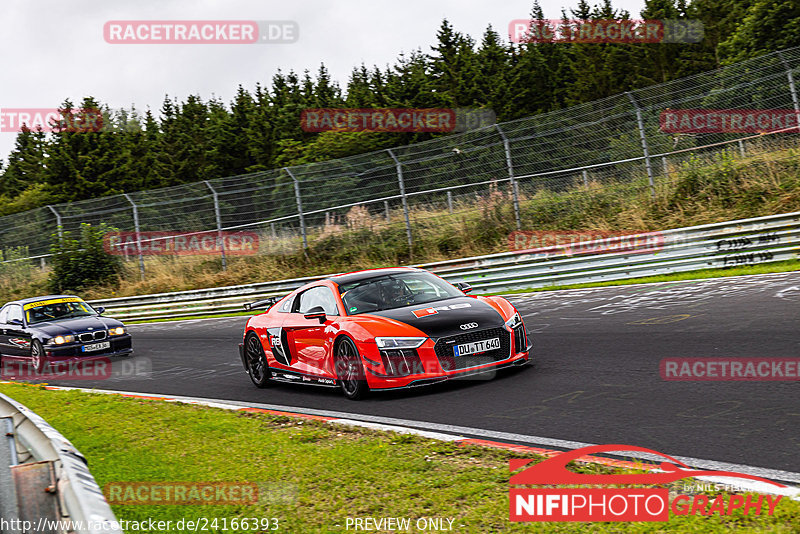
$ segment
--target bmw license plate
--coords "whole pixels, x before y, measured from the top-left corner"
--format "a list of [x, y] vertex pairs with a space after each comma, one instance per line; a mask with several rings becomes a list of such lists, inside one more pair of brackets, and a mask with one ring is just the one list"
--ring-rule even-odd
[[495, 338], [487, 340], [483, 340], [465, 344], [458, 345], [454, 347], [454, 357], [462, 356], [480, 353], [492, 350], [500, 349], [500, 338]]
[[101, 350], [110, 348], [111, 344], [107, 341], [103, 342], [85, 345], [82, 346], [82, 352], [88, 352]]

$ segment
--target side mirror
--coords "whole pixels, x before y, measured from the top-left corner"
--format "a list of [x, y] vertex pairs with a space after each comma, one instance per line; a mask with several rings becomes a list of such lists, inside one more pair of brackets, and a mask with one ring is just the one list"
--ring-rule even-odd
[[10, 319], [8, 322], [9, 325], [18, 326], [23, 326], [23, 324], [22, 320], [14, 318], [15, 319]]
[[473, 290], [472, 286], [468, 283], [464, 282], [457, 282], [456, 287], [466, 294], [471, 293]]
[[315, 319], [319, 320], [320, 325], [325, 322], [327, 318], [326, 314], [324, 310], [321, 306], [315, 306], [309, 310], [304, 315], [305, 318], [310, 320]]
[[96, 307], [95, 310], [99, 316], [100, 315], [105, 312], [105, 308], [101, 306], [100, 307]]

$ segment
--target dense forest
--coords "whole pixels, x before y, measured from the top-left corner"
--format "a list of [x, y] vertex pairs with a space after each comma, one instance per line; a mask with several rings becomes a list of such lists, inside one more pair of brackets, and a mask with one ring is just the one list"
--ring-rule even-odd
[[[93, 133], [21, 131], [6, 162], [0, 161], [0, 216], [44, 205], [174, 185], [347, 156], [424, 140], [435, 134], [411, 133], [308, 133], [301, 130], [300, 114], [303, 109], [341, 107], [490, 108], [502, 122], [545, 112], [698, 73], [783, 48], [800, 45], [800, 2], [791, 0], [647, 0], [641, 13], [633, 15], [614, 8], [610, 0], [594, 6], [582, 0], [574, 8], [562, 10], [562, 18], [585, 20], [643, 18], [701, 20], [706, 38], [698, 44], [658, 44], [512, 43], [489, 25], [478, 43], [443, 20], [431, 48], [400, 55], [392, 66], [355, 66], [344, 86], [331, 78], [324, 64], [314, 73], [276, 72], [269, 83], [249, 89], [239, 86], [232, 103], [191, 95], [184, 102], [166, 96], [159, 111], [113, 110], [89, 96], [79, 102], [63, 101], [61, 108], [101, 109], [106, 116], [103, 130]], [[544, 19], [538, 0], [532, 7], [531, 19]]]

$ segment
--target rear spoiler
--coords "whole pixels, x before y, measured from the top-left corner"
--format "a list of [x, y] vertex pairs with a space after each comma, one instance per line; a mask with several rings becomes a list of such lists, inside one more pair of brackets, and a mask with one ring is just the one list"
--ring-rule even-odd
[[271, 297], [250, 303], [245, 303], [243, 306], [246, 311], [250, 311], [256, 309], [264, 308], [268, 309], [271, 307], [281, 299], [284, 297], [275, 297]]

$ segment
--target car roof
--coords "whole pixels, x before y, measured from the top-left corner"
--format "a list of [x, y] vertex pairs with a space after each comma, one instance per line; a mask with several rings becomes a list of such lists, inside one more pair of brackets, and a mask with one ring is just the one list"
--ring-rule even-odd
[[23, 299], [8, 302], [8, 304], [16, 303], [17, 304], [25, 304], [38, 301], [45, 300], [63, 298], [81, 298], [74, 295], [47, 295], [43, 296], [35, 297]]
[[333, 276], [327, 279], [339, 285], [360, 281], [392, 274], [398, 274], [412, 272], [426, 272], [420, 269], [409, 267], [400, 267], [396, 268], [386, 268], [366, 270]]

